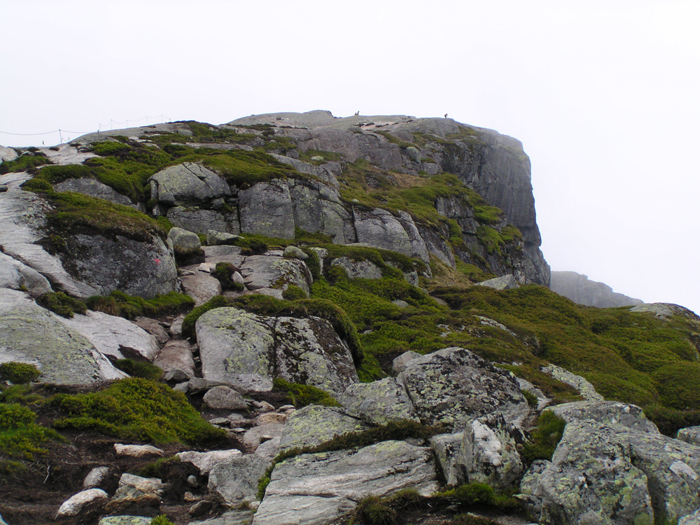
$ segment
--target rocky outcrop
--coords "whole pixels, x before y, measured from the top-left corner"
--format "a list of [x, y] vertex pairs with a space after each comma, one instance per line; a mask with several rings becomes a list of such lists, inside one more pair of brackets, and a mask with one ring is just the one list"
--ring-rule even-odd
[[309, 525], [324, 525], [332, 522], [353, 509], [359, 500], [368, 495], [387, 496], [406, 488], [415, 489], [419, 494], [427, 495], [435, 491], [438, 486], [430, 448], [419, 447], [400, 441], [386, 441], [356, 450], [345, 450], [320, 454], [305, 454], [285, 461], [276, 466], [266, 490], [266, 495], [254, 518], [254, 525], [277, 525], [283, 523], [303, 523]]
[[229, 196], [231, 191], [227, 183], [221, 176], [209, 169], [199, 164], [188, 162], [166, 168], [152, 176], [149, 180], [151, 187], [151, 197], [166, 206], [171, 206], [206, 203]]
[[638, 407], [616, 403], [587, 403], [556, 406], [552, 410], [566, 418], [567, 423], [563, 437], [550, 463], [533, 466], [537, 472], [528, 476], [520, 489], [534, 501], [534, 507], [541, 512], [540, 522], [575, 523], [586, 522], [626, 524], [672, 522], [695, 511], [700, 505], [700, 448], [659, 434], [655, 427], [646, 420]]
[[123, 373], [113, 367], [109, 361], [80, 333], [61, 322], [56, 315], [38, 306], [23, 293], [0, 288], [0, 362], [16, 361], [33, 364], [38, 367], [41, 373], [39, 381], [48, 383], [69, 384], [88, 384], [104, 380], [124, 377]]
[[203, 376], [207, 379], [231, 383], [249, 390], [266, 391], [272, 389], [272, 381], [276, 376], [294, 383], [310, 384], [330, 392], [343, 392], [348, 385], [358, 380], [349, 349], [341, 340], [327, 321], [314, 317], [303, 319], [284, 317], [273, 318], [252, 314], [233, 308], [218, 308], [205, 313], [196, 323], [197, 338], [200, 346]]
[[112, 188], [95, 179], [82, 178], [80, 179], [69, 179], [54, 185], [54, 190], [61, 192], [75, 192], [97, 198], [103, 199], [113, 203], [122, 205], [133, 206], [134, 204], [129, 198], [119, 193]]
[[453, 347], [444, 349], [408, 362], [404, 371], [396, 378], [405, 388], [421, 421], [426, 424], [443, 424], [455, 432], [465, 430], [470, 420], [491, 414], [500, 414], [513, 424], [519, 425], [529, 413], [529, 407], [519, 388], [517, 381], [509, 374], [465, 349]]
[[626, 306], [632, 306], [643, 304], [643, 301], [629, 297], [619, 293], [615, 293], [612, 288], [603, 283], [589, 280], [587, 276], [570, 271], [557, 271], [551, 273], [551, 281], [550, 288], [555, 292], [570, 299], [578, 304], [603, 308]]

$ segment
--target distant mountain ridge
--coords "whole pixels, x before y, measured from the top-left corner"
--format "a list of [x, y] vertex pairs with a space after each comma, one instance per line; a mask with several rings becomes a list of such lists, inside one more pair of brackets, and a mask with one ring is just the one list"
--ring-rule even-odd
[[570, 299], [578, 304], [603, 308], [626, 306], [633, 306], [645, 303], [642, 300], [630, 297], [623, 294], [614, 292], [612, 288], [605, 283], [589, 280], [587, 276], [573, 271], [553, 271], [551, 274], [551, 282], [550, 289], [555, 292]]

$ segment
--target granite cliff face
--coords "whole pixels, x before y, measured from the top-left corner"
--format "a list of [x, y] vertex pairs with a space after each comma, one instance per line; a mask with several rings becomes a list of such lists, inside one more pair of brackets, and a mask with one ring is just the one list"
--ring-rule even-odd
[[700, 510], [700, 318], [685, 308], [665, 303], [608, 309], [582, 307], [548, 289], [549, 269], [540, 252], [527, 158], [516, 140], [446, 119], [415, 119], [403, 116], [335, 118], [326, 111], [246, 117], [223, 126], [183, 122], [90, 135], [56, 148], [0, 149], [0, 499], [0, 523], [212, 525], [429, 523], [435, 525], [514, 523], [694, 523]]

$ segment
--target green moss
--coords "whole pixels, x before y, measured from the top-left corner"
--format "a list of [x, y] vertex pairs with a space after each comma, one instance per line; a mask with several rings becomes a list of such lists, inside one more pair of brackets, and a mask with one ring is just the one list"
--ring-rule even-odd
[[116, 381], [102, 391], [77, 395], [57, 394], [52, 399], [50, 404], [64, 416], [55, 420], [54, 427], [59, 428], [81, 430], [92, 430], [123, 439], [148, 442], [161, 445], [176, 442], [202, 446], [217, 443], [224, 439], [225, 432], [207, 423], [188, 402], [184, 394], [172, 390], [166, 385], [139, 378], [132, 378]]
[[6, 362], [1, 364], [0, 365], [0, 377], [15, 384], [23, 384], [28, 383], [38, 378], [41, 373], [36, 366], [31, 364], [18, 362]]
[[351, 520], [350, 524], [377, 525], [394, 525], [398, 523], [398, 513], [389, 505], [385, 499], [377, 496], [370, 495], [363, 498], [358, 501]]
[[282, 294], [284, 299], [289, 301], [293, 301], [302, 300], [307, 298], [307, 294], [303, 289], [298, 286], [294, 285], [288, 285], [287, 289]]
[[550, 411], [545, 411], [539, 416], [536, 429], [532, 433], [530, 437], [530, 441], [526, 442], [522, 454], [523, 458], [528, 464], [538, 459], [551, 460], [553, 454], [557, 446], [563, 435], [566, 422]]
[[142, 242], [150, 242], [154, 236], [159, 236], [164, 240], [167, 234], [156, 220], [130, 207], [112, 203], [108, 201], [72, 192], [49, 192], [44, 195], [55, 208], [46, 215], [50, 226], [60, 233], [82, 233], [106, 235], [119, 235]]
[[182, 330], [183, 337], [191, 339], [195, 339], [196, 336], [195, 331], [195, 325], [197, 320], [205, 313], [210, 310], [221, 307], [229, 306], [228, 302], [224, 297], [219, 295], [213, 298], [204, 304], [196, 307], [183, 319]]
[[312, 404], [335, 407], [340, 406], [338, 402], [328, 393], [314, 386], [292, 383], [280, 378], [274, 378], [274, 389], [282, 392], [286, 394], [291, 404], [298, 408]]
[[37, 167], [53, 163], [42, 153], [37, 152], [33, 153], [27, 153], [23, 154], [13, 161], [8, 161], [0, 163], [0, 176], [10, 172], [15, 172], [32, 171]]
[[143, 316], [152, 317], [158, 317], [185, 312], [194, 307], [194, 301], [190, 296], [176, 292], [170, 292], [166, 294], [158, 295], [152, 299], [147, 300], [140, 297], [132, 296], [120, 291], [114, 291], [106, 296], [91, 296], [85, 303], [90, 310], [97, 311], [130, 319]]
[[165, 515], [158, 515], [152, 519], [150, 525], [174, 525], [174, 523]]
[[243, 284], [234, 281], [233, 276], [238, 270], [236, 267], [229, 263], [224, 262], [220, 262], [216, 264], [215, 270], [210, 274], [219, 281], [223, 290], [243, 291], [244, 287]]
[[51, 292], [44, 294], [36, 299], [37, 304], [57, 314], [67, 318], [72, 318], [75, 313], [85, 314], [87, 310], [86, 304], [79, 300], [69, 296], [62, 292]]
[[163, 374], [163, 370], [153, 364], [143, 361], [138, 361], [126, 358], [128, 359], [120, 359], [114, 362], [114, 366], [125, 373], [133, 377], [137, 377], [150, 380], [157, 381], [160, 379]]

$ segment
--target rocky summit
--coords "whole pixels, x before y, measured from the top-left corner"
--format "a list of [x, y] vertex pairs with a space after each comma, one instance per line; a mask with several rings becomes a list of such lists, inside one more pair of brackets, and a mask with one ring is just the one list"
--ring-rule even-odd
[[187, 121], [90, 134], [53, 148], [0, 148], [0, 524], [305, 525], [631, 524], [700, 524], [700, 317], [673, 304], [639, 304], [575, 273], [553, 279], [540, 247], [528, 157], [517, 139], [445, 118], [422, 119], [401, 115], [337, 118], [327, 111], [253, 115], [221, 125]]

